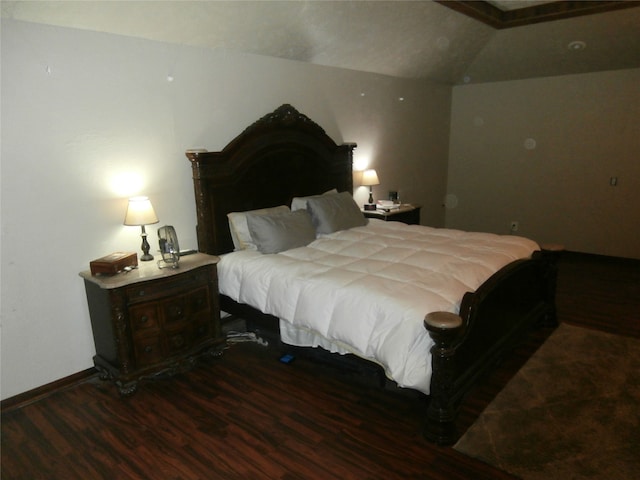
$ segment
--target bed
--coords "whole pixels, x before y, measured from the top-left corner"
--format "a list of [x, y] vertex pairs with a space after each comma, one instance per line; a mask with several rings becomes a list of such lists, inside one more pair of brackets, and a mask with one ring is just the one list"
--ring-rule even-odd
[[198, 250], [221, 256], [218, 271], [222, 309], [278, 334], [286, 344], [323, 348], [339, 354], [350, 353], [381, 366], [387, 376], [400, 387], [416, 390], [429, 397], [423, 430], [426, 438], [439, 444], [452, 444], [457, 437], [454, 416], [467, 391], [534, 325], [555, 323], [555, 269], [552, 259], [530, 240], [519, 237], [434, 228], [365, 219], [353, 201], [353, 143], [336, 144], [321, 127], [290, 105], [283, 105], [250, 125], [220, 152], [186, 151], [192, 166], [197, 216]]

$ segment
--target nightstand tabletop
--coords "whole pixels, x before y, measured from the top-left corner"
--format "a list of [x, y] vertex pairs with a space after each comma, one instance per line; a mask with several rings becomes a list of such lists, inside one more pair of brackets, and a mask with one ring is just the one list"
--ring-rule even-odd
[[195, 269], [206, 265], [217, 264], [219, 260], [219, 257], [202, 253], [197, 253], [180, 257], [179, 268], [166, 267], [162, 269], [158, 267], [158, 261], [161, 257], [151, 261], [139, 262], [137, 268], [127, 272], [122, 272], [112, 275], [94, 275], [88, 270], [79, 273], [80, 276], [86, 280], [94, 283], [105, 289], [112, 289], [136, 283], [164, 277], [169, 277]]
[[368, 214], [377, 215], [382, 217], [412, 211], [416, 209], [420, 209], [421, 207], [420, 205], [406, 204], [402, 204], [397, 208], [390, 209], [387, 211], [380, 209], [374, 211], [372, 210], [367, 210], [361, 209], [362, 213]]

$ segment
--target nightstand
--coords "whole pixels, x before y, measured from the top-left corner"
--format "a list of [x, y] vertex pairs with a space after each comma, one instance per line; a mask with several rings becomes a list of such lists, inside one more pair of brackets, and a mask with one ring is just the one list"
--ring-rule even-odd
[[81, 272], [80, 276], [84, 279], [96, 351], [93, 362], [102, 379], [114, 381], [122, 395], [130, 395], [134, 393], [140, 380], [164, 374], [173, 374], [185, 370], [194, 365], [198, 356], [206, 353], [217, 356], [222, 353], [223, 339], [221, 334], [216, 263], [220, 260], [216, 256], [198, 253], [180, 258], [179, 268], [159, 268], [156, 261], [140, 262], [137, 269], [109, 276], [103, 275], [94, 276], [88, 271]]
[[388, 212], [378, 210], [374, 211], [369, 211], [361, 210], [366, 218], [375, 218], [387, 221], [397, 221], [409, 224], [420, 224], [420, 213], [421, 205], [403, 204], [397, 209], [391, 210]]

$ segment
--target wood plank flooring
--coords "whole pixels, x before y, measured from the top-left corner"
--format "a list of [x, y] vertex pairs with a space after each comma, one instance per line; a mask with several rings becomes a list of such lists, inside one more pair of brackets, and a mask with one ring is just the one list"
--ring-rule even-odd
[[[134, 397], [121, 399], [113, 386], [94, 378], [2, 414], [2, 479], [336, 479], [513, 479], [511, 475], [463, 455], [450, 448], [433, 446], [421, 437], [420, 426], [425, 407], [424, 398], [376, 388], [366, 372], [345, 372], [331, 364], [299, 356], [288, 366], [278, 361], [281, 350], [248, 343], [231, 346], [221, 359], [209, 361], [191, 371], [166, 380], [145, 383]], [[560, 262], [558, 301], [559, 320], [625, 335], [640, 336], [640, 262], [565, 253]], [[465, 430], [551, 331], [539, 329], [470, 394], [461, 410], [458, 425]]]

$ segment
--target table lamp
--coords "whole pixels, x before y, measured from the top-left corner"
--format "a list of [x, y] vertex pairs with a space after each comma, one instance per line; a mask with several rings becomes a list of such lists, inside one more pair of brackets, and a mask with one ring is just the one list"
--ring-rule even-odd
[[369, 211], [372, 210], [376, 210], [376, 206], [374, 202], [372, 191], [372, 186], [380, 184], [376, 171], [373, 169], [368, 169], [363, 172], [361, 185], [365, 186], [369, 186], [369, 195], [368, 204], [364, 204], [364, 209]]
[[145, 229], [145, 225], [158, 223], [158, 219], [150, 201], [147, 196], [137, 196], [129, 199], [127, 211], [125, 216], [124, 225], [131, 226], [141, 226], [141, 231], [142, 243], [141, 247], [143, 254], [140, 258], [141, 261], [148, 261], [153, 260], [153, 256], [149, 253], [150, 247], [149, 243], [147, 241], [147, 234]]

